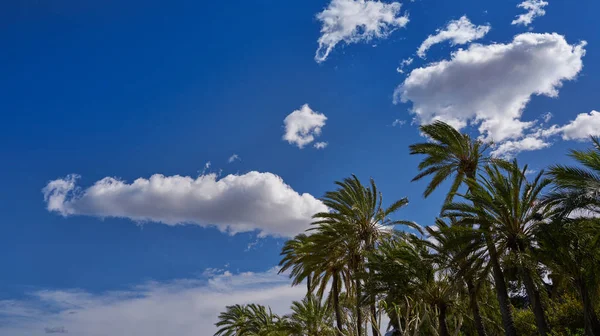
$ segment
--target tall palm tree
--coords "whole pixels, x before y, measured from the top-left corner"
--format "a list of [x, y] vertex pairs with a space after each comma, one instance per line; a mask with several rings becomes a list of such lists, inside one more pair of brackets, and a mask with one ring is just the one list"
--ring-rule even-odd
[[[418, 229], [417, 225], [412, 222], [400, 220], [393, 220], [389, 217], [399, 209], [407, 205], [408, 201], [405, 197], [393, 203], [387, 208], [383, 206], [382, 194], [378, 190], [374, 180], [370, 180], [369, 186], [364, 186], [357, 177], [353, 176], [337, 182], [338, 189], [326, 193], [322, 201], [331, 211], [314, 215], [316, 220], [314, 226], [327, 225], [333, 228], [342, 236], [349, 247], [348, 254], [348, 265], [353, 274], [354, 281], [353, 290], [356, 297], [356, 305], [357, 331], [358, 335], [363, 335], [362, 326], [364, 320], [362, 314], [362, 280], [365, 274], [365, 262], [367, 254], [374, 250], [380, 240], [390, 235], [391, 231], [390, 227], [396, 225], [405, 225]], [[376, 320], [376, 313], [375, 298], [371, 298], [369, 302], [372, 320]], [[374, 335], [378, 335], [378, 328], [372, 324], [372, 331]]]
[[294, 301], [292, 304], [292, 313], [289, 317], [291, 327], [290, 330], [292, 336], [331, 336], [335, 335], [335, 331], [332, 325], [332, 311], [330, 305], [324, 305], [321, 300], [315, 296], [311, 295], [306, 297], [301, 301]]
[[[428, 125], [422, 125], [419, 130], [433, 141], [410, 145], [410, 155], [418, 154], [426, 156], [418, 166], [420, 173], [414, 177], [413, 181], [419, 180], [427, 176], [433, 176], [424, 193], [426, 198], [445, 180], [453, 176], [454, 180], [446, 197], [446, 203], [450, 202], [460, 187], [468, 179], [475, 180], [478, 172], [482, 167], [491, 162], [504, 163], [500, 160], [496, 160], [487, 155], [488, 146], [480, 141], [472, 139], [468, 134], [462, 134], [451, 126], [441, 121], [437, 121]], [[506, 336], [516, 336], [516, 330], [509, 300], [505, 278], [498, 257], [495, 246], [488, 232], [484, 232], [495, 284], [496, 293], [500, 306], [502, 320]]]
[[583, 307], [585, 331], [587, 336], [600, 336], [600, 321], [594, 309], [594, 302], [598, 302], [600, 298], [599, 292], [600, 288], [600, 246], [592, 234], [600, 232], [600, 219], [578, 219], [558, 218], [553, 221], [536, 229], [536, 236], [538, 243], [537, 256], [551, 270], [553, 278], [560, 278], [566, 281], [576, 288]]
[[600, 138], [596, 137], [592, 137], [593, 148], [586, 150], [571, 150], [570, 156], [583, 166], [583, 168], [571, 166], [559, 165], [552, 166], [549, 173], [555, 185], [554, 192], [549, 194], [547, 200], [556, 207], [562, 210], [562, 215], [565, 216], [576, 210], [586, 210], [600, 215]]
[[492, 233], [490, 236], [494, 237], [494, 244], [499, 254], [507, 257], [518, 271], [523, 282], [534, 313], [538, 330], [541, 335], [546, 335], [550, 332], [542, 304], [540, 293], [535, 281], [538, 262], [533, 256], [533, 248], [536, 243], [535, 238], [536, 228], [551, 216], [551, 208], [542, 201], [542, 191], [550, 184], [550, 180], [543, 178], [543, 170], [532, 181], [528, 183], [525, 173], [527, 165], [521, 171], [515, 159], [510, 167], [501, 167], [494, 165], [485, 166], [485, 174], [477, 181], [471, 179], [467, 181], [471, 192], [462, 196], [469, 202], [451, 203], [445, 206], [446, 216], [460, 218], [461, 223], [470, 224], [480, 224]]
[[292, 285], [295, 286], [305, 280], [307, 284], [307, 296], [310, 296], [313, 290], [311, 283], [311, 270], [307, 267], [306, 259], [309, 258], [311, 253], [314, 249], [309, 238], [306, 234], [302, 233], [287, 241], [284, 245], [280, 254], [283, 257], [279, 264], [280, 268], [279, 273], [283, 273], [291, 269], [289, 276], [293, 279]]
[[466, 286], [469, 299], [469, 304], [478, 335], [486, 335], [485, 328], [478, 301], [478, 296], [481, 285], [487, 277], [489, 273], [489, 263], [486, 262], [485, 253], [485, 243], [481, 232], [470, 227], [460, 226], [453, 217], [449, 220], [453, 225], [448, 225], [443, 219], [437, 218], [435, 222], [435, 226], [426, 228], [430, 236], [434, 240], [425, 240], [426, 244], [432, 249], [436, 251], [434, 258], [439, 266], [450, 270], [450, 278], [456, 281], [462, 280]]
[[351, 283], [350, 264], [352, 256], [347, 253], [352, 246], [352, 242], [338, 232], [338, 228], [334, 225], [325, 223], [321, 223], [313, 229], [314, 233], [309, 236], [310, 244], [306, 245], [311, 247], [308, 257], [303, 259], [304, 267], [312, 273], [312, 282], [318, 298], [322, 298], [326, 289], [331, 282], [331, 287], [329, 297], [335, 316], [337, 331], [338, 335], [342, 335], [344, 331], [344, 315], [342, 312], [339, 300], [342, 286], [348, 290], [352, 287]]

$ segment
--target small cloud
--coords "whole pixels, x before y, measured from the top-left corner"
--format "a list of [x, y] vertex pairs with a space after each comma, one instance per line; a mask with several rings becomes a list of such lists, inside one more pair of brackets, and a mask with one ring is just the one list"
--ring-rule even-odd
[[395, 119], [392, 124], [391, 126], [395, 127], [397, 126], [401, 126], [407, 123], [405, 122], [407, 121], [399, 119]]
[[58, 327], [56, 327], [48, 328], [49, 327], [44, 328], [45, 333], [49, 334], [60, 333], [68, 333], [68, 331], [62, 326]]
[[406, 26], [409, 21], [408, 16], [400, 14], [401, 6], [400, 2], [385, 3], [380, 1], [366, 0], [332, 0], [326, 9], [317, 14], [316, 18], [322, 23], [321, 31], [321, 35], [318, 41], [319, 46], [315, 55], [315, 62], [320, 63], [326, 60], [330, 53], [338, 43], [343, 42], [347, 44], [369, 41], [375, 38], [385, 38], [396, 29]]
[[550, 121], [553, 116], [554, 115], [550, 112], [548, 112], [542, 115], [542, 120], [546, 123]]
[[323, 149], [327, 147], [328, 145], [328, 143], [326, 142], [318, 142], [314, 144], [314, 148], [319, 149]]
[[233, 154], [233, 155], [229, 157], [228, 161], [229, 163], [233, 163], [235, 161], [241, 161], [241, 159], [237, 154]]
[[533, 169], [528, 169], [525, 171], [525, 175], [531, 175], [537, 173], [537, 170]]
[[413, 61], [413, 58], [411, 57], [403, 60], [402, 60], [399, 67], [397, 67], [396, 71], [399, 73], [404, 73], [404, 68], [411, 65]]
[[544, 16], [546, 11], [542, 8], [548, 5], [548, 1], [538, 0], [526, 0], [516, 6], [527, 10], [527, 12], [523, 14], [518, 15], [516, 19], [512, 21], [511, 25], [517, 25], [521, 24], [522, 25], [527, 26], [532, 23], [534, 18]]
[[289, 114], [284, 120], [285, 133], [283, 139], [301, 149], [306, 145], [312, 143], [321, 133], [321, 129], [325, 126], [327, 118], [325, 115], [311, 109], [307, 103], [298, 110], [296, 110]]
[[492, 26], [486, 25], [474, 26], [466, 16], [462, 16], [459, 20], [450, 21], [444, 29], [438, 29], [436, 35], [429, 35], [425, 41], [421, 45], [418, 49], [417, 54], [420, 58], [425, 58], [427, 50], [436, 44], [449, 40], [452, 46], [456, 45], [465, 44], [484, 37], [490, 30]]

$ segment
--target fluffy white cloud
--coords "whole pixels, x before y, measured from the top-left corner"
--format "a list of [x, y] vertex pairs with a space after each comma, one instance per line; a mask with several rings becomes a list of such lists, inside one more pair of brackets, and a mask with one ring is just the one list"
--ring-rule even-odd
[[338, 43], [343, 42], [348, 44], [363, 41], [368, 41], [374, 38], [385, 38], [396, 28], [404, 27], [410, 21], [406, 15], [400, 15], [401, 4], [397, 2], [387, 4], [380, 1], [366, 0], [332, 0], [326, 8], [316, 16], [318, 20], [322, 22], [321, 35], [318, 41], [319, 45], [315, 55], [315, 59], [318, 63], [325, 61], [330, 53]]
[[532, 23], [533, 19], [541, 16], [545, 15], [545, 11], [543, 8], [548, 5], [548, 2], [541, 0], [525, 0], [516, 7], [522, 8], [528, 12], [518, 15], [516, 19], [512, 21], [512, 25], [516, 25], [521, 24], [526, 26]]
[[73, 175], [49, 182], [43, 190], [48, 210], [59, 213], [64, 216], [79, 215], [126, 218], [142, 222], [147, 221], [158, 222], [170, 225], [183, 224], [195, 224], [203, 226], [213, 226], [230, 233], [246, 232], [258, 230], [261, 236], [269, 235], [278, 236], [292, 236], [307, 229], [314, 213], [328, 210], [323, 203], [307, 193], [298, 194], [277, 175], [253, 171], [242, 175], [229, 175], [220, 179], [213, 173], [196, 177], [152, 175], [149, 179], [139, 178], [130, 184], [110, 176], [98, 181], [92, 186], [83, 190], [76, 187], [77, 176]]
[[214, 324], [217, 320], [218, 315], [227, 305], [251, 303], [257, 303], [271, 306], [275, 313], [283, 314], [288, 313], [292, 300], [301, 300], [305, 293], [305, 286], [291, 287], [289, 279], [285, 276], [277, 274], [278, 269], [274, 268], [266, 272], [258, 273], [249, 272], [236, 274], [221, 270], [208, 270], [202, 278], [178, 280], [166, 283], [149, 282], [126, 291], [118, 291], [95, 294], [79, 290], [46, 290], [29, 293], [28, 297], [22, 300], [0, 301], [0, 334], [15, 336], [34, 336], [49, 333], [66, 333], [75, 335], [98, 336], [151, 336], [174, 335], [182, 336], [211, 335], [216, 331]]
[[558, 91], [564, 81], [574, 79], [583, 67], [582, 59], [585, 54], [585, 41], [575, 45], [569, 44], [561, 34], [543, 34], [525, 33], [515, 36], [511, 43], [485, 45], [473, 44], [467, 49], [453, 52], [450, 60], [445, 60], [412, 70], [405, 80], [396, 90], [394, 95], [395, 101], [412, 102], [412, 111], [419, 123], [429, 123], [435, 120], [443, 120], [460, 129], [468, 124], [478, 125], [483, 139], [498, 141], [521, 138], [525, 129], [532, 127], [534, 122], [521, 121], [522, 112], [533, 94], [558, 97]]
[[523, 151], [531, 151], [541, 149], [551, 145], [545, 141], [541, 138], [533, 136], [527, 136], [521, 139], [513, 141], [506, 141], [493, 150], [492, 155], [499, 157], [510, 158]]
[[289, 114], [284, 120], [285, 133], [283, 139], [287, 141], [291, 144], [294, 144], [301, 149], [306, 145], [314, 141], [316, 137], [320, 135], [322, 127], [324, 127], [327, 119], [325, 115], [312, 110], [307, 103], [298, 110], [296, 110]]
[[323, 149], [327, 147], [328, 145], [328, 143], [326, 142], [318, 142], [314, 144], [314, 148], [319, 149]]
[[600, 112], [593, 110], [588, 114], [584, 113], [578, 114], [574, 120], [560, 128], [562, 134], [562, 138], [566, 140], [583, 140], [587, 139], [591, 136], [600, 136]]
[[438, 29], [435, 35], [429, 35], [420, 46], [417, 51], [417, 55], [423, 59], [426, 55], [426, 51], [434, 45], [443, 42], [450, 41], [451, 46], [469, 43], [485, 36], [490, 30], [492, 26], [486, 25], [474, 26], [465, 15], [458, 20], [453, 20], [448, 23], [446, 27], [442, 29]]

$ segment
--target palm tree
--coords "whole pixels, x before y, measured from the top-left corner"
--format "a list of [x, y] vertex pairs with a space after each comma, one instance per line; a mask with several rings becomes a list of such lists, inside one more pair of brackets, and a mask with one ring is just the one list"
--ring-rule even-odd
[[[410, 155], [419, 154], [426, 156], [418, 166], [420, 173], [414, 177], [413, 181], [419, 180], [424, 177], [432, 175], [432, 179], [426, 188], [423, 196], [428, 197], [444, 181], [454, 175], [454, 180], [444, 203], [450, 202], [462, 184], [468, 179], [475, 180], [478, 172], [482, 166], [492, 162], [503, 164], [501, 160], [494, 159], [486, 154], [488, 146], [480, 141], [472, 139], [468, 134], [462, 134], [451, 126], [441, 121], [437, 121], [428, 125], [422, 125], [419, 130], [433, 141], [410, 145]], [[500, 305], [502, 320], [506, 336], [517, 336], [508, 295], [506, 283], [493, 242], [489, 233], [484, 231], [495, 283], [496, 294]]]
[[551, 167], [549, 174], [555, 185], [554, 192], [548, 195], [547, 201], [561, 210], [563, 217], [575, 210], [586, 210], [600, 215], [600, 138], [596, 137], [592, 137], [593, 148], [586, 150], [571, 150], [570, 156], [585, 168], [560, 165], [555, 165]]
[[536, 176], [532, 182], [528, 182], [525, 176], [526, 166], [521, 170], [515, 160], [511, 166], [502, 168], [495, 165], [485, 166], [485, 175], [477, 181], [471, 179], [467, 181], [470, 189], [469, 193], [462, 196], [470, 202], [446, 204], [446, 216], [459, 218], [463, 224], [480, 224], [492, 233], [490, 236], [494, 237], [494, 244], [499, 254], [504, 255], [513, 263], [524, 283], [535, 317], [538, 330], [541, 335], [547, 335], [550, 331], [548, 326], [539, 291], [534, 280], [534, 270], [537, 269], [538, 263], [533, 256], [533, 247], [535, 243], [535, 230], [546, 219], [550, 217], [552, 209], [542, 201], [541, 194], [545, 187], [550, 184], [550, 180], [543, 178], [543, 171]]
[[[374, 250], [378, 242], [385, 237], [389, 237], [391, 233], [390, 227], [396, 225], [404, 225], [418, 229], [417, 225], [412, 222], [400, 220], [393, 220], [389, 217], [399, 209], [407, 205], [408, 201], [405, 197], [393, 203], [386, 209], [383, 205], [382, 195], [372, 178], [369, 186], [364, 186], [355, 175], [340, 182], [335, 182], [339, 189], [326, 193], [322, 201], [332, 211], [324, 213], [319, 213], [314, 216], [316, 220], [314, 224], [317, 228], [324, 225], [332, 228], [342, 237], [343, 243], [347, 245], [348, 266], [352, 273], [354, 280], [353, 289], [356, 299], [356, 307], [357, 329], [358, 335], [363, 335], [362, 326], [363, 322], [362, 311], [362, 280], [365, 276], [365, 261], [367, 254]], [[369, 302], [372, 320], [376, 320], [376, 298], [371, 298]], [[373, 335], [378, 335], [378, 328], [372, 324]]]
[[279, 264], [280, 268], [279, 273], [283, 273], [291, 269], [289, 276], [293, 279], [292, 285], [295, 286], [305, 280], [307, 284], [307, 296], [311, 295], [313, 289], [311, 285], [311, 271], [306, 266], [306, 259], [309, 258], [311, 253], [314, 249], [309, 238], [306, 234], [302, 233], [285, 243], [280, 254], [283, 257]]
[[215, 336], [238, 336], [242, 335], [242, 330], [246, 325], [250, 317], [250, 313], [245, 305], [236, 304], [236, 305], [226, 307], [226, 311], [221, 313], [218, 318], [219, 320], [215, 325], [220, 328], [215, 334]]
[[351, 278], [349, 264], [351, 257], [347, 252], [351, 243], [342, 235], [338, 234], [338, 228], [330, 224], [322, 223], [313, 228], [315, 232], [309, 236], [310, 244], [306, 245], [311, 247], [308, 257], [303, 259], [304, 267], [312, 273], [312, 277], [318, 299], [322, 298], [327, 287], [331, 282], [331, 288], [329, 296], [329, 301], [334, 310], [338, 336], [343, 334], [344, 328], [344, 316], [341, 309], [339, 300], [342, 286], [349, 290], [351, 287]]
[[600, 232], [600, 221], [596, 219], [578, 219], [559, 218], [545, 225], [540, 226], [535, 232], [539, 247], [536, 252], [539, 259], [551, 270], [553, 278], [559, 278], [574, 286], [579, 294], [584, 314], [585, 333], [589, 336], [600, 335], [600, 321], [594, 309], [594, 303], [599, 301], [600, 273], [600, 247], [593, 237], [593, 233]]
[[335, 335], [335, 331], [332, 325], [332, 311], [330, 305], [323, 305], [321, 300], [315, 296], [311, 295], [306, 297], [301, 301], [294, 301], [292, 304], [292, 313], [289, 317], [291, 328], [292, 336], [331, 336]]
[[448, 269], [451, 273], [449, 277], [456, 281], [463, 280], [467, 288], [467, 293], [469, 297], [469, 303], [478, 335], [486, 335], [480, 308], [478, 302], [478, 296], [481, 285], [487, 277], [489, 273], [489, 263], [486, 263], [485, 252], [485, 242], [482, 238], [483, 236], [481, 232], [470, 227], [460, 226], [453, 217], [449, 220], [453, 225], [448, 225], [443, 219], [437, 218], [435, 222], [435, 226], [426, 228], [433, 241], [427, 240], [425, 242], [430, 248], [436, 251], [434, 258], [440, 267]]

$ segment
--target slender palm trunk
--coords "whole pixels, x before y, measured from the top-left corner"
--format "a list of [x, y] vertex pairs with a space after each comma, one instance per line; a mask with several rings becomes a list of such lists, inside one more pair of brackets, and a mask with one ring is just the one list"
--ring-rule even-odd
[[362, 293], [360, 280], [357, 278], [355, 282], [356, 290], [356, 315], [357, 331], [357, 335], [359, 336], [363, 336], [363, 322], [362, 311], [360, 302]]
[[496, 292], [499, 303], [503, 325], [506, 336], [515, 336], [517, 335], [508, 294], [503, 272], [500, 266], [496, 247], [488, 231], [484, 234], [492, 266]]
[[343, 327], [342, 314], [339, 302], [339, 276], [337, 272], [334, 272], [333, 277], [332, 283], [333, 299], [333, 303], [335, 314], [337, 328], [337, 332], [338, 336], [341, 336], [342, 334]]
[[311, 275], [310, 275], [306, 278], [307, 288], [307, 296], [310, 296], [312, 291], [311, 288]]
[[600, 321], [597, 316], [594, 309], [594, 303], [591, 298], [586, 284], [585, 283], [585, 279], [580, 279], [578, 282], [578, 287], [581, 297], [583, 306], [584, 318], [585, 334], [588, 336], [600, 336]]
[[438, 305], [439, 309], [438, 320], [440, 333], [439, 331], [439, 336], [449, 336], [449, 332], [447, 326], [446, 320], [447, 316], [447, 305], [445, 304], [442, 304]]
[[371, 325], [372, 333], [373, 336], [378, 336], [380, 335], [379, 330], [377, 324], [378, 319], [377, 318], [377, 312], [375, 302], [372, 302], [370, 307], [372, 319]]
[[531, 272], [523, 267], [521, 267], [521, 272], [525, 286], [526, 291], [532, 307], [534, 314], [538, 331], [540, 335], [545, 336], [550, 332], [542, 305], [539, 291], [535, 285], [531, 275]]
[[467, 279], [467, 287], [470, 299], [470, 305], [472, 312], [474, 321], [478, 336], [487, 336], [483, 322], [481, 314], [479, 305], [477, 299], [477, 291], [473, 283], [472, 279]]

